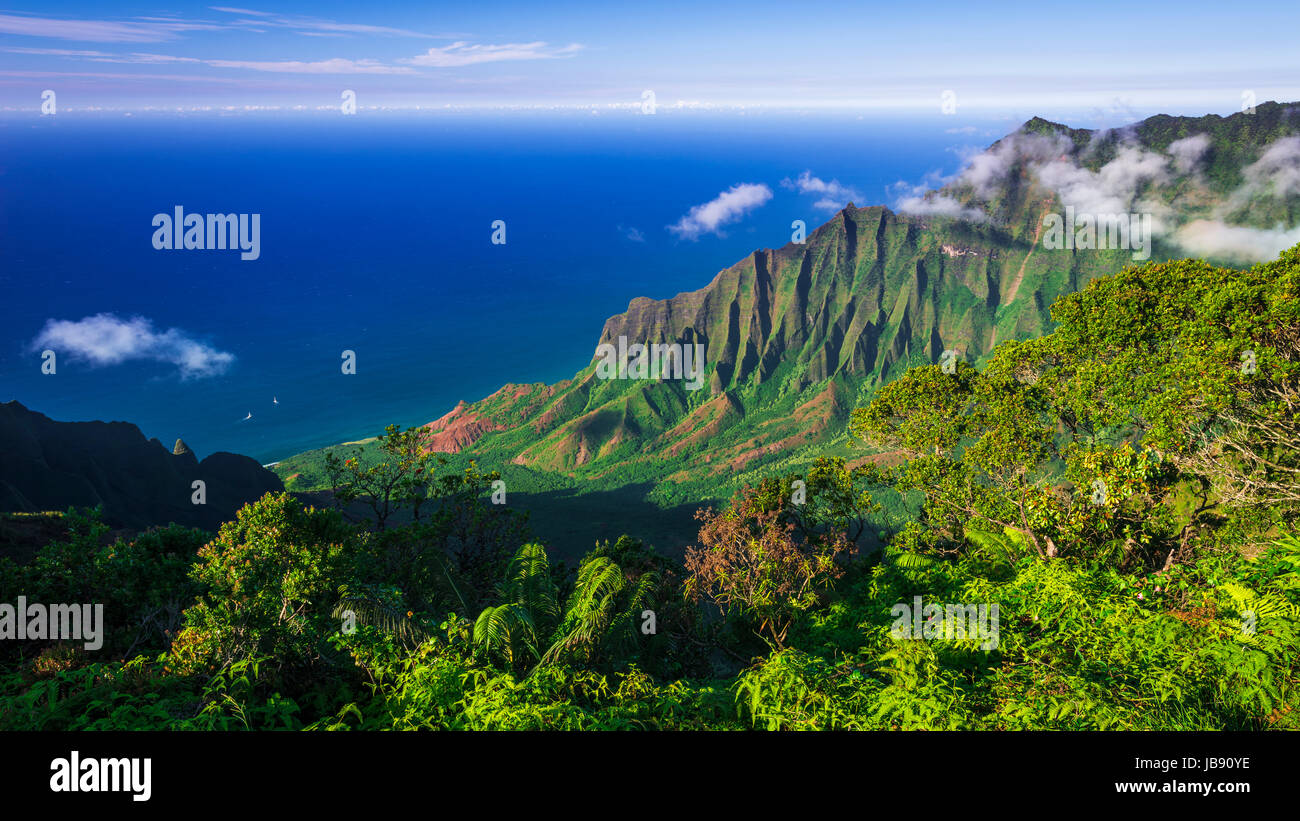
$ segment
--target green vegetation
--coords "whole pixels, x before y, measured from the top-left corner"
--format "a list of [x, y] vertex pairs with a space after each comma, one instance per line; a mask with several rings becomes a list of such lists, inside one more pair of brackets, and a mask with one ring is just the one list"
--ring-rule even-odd
[[[912, 367], [853, 412], [849, 432], [898, 457], [889, 463], [827, 457], [758, 477], [725, 504], [700, 511], [698, 535], [681, 563], [632, 535], [601, 542], [571, 568], [529, 532], [529, 521], [491, 498], [497, 475], [428, 452], [425, 432], [392, 429], [357, 455], [328, 459], [338, 505], [371, 514], [359, 522], [281, 491], [246, 506], [214, 535], [173, 527], [110, 542], [95, 512], [67, 514], [67, 533], [24, 564], [0, 559], [0, 601], [104, 602], [109, 626], [102, 651], [86, 653], [77, 642], [0, 642], [0, 729], [1297, 729], [1300, 722], [1300, 250], [1299, 246], [1274, 262], [1239, 271], [1187, 260], [1128, 267], [1054, 303], [1054, 332], [1035, 340], [1002, 342], [981, 365]], [[929, 611], [920, 637], [895, 610], [916, 601], [997, 608], [995, 639], [941, 629]]]

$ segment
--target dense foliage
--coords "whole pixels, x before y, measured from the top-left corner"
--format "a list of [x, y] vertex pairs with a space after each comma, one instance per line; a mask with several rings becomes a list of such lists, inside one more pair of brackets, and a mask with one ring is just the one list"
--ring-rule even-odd
[[[338, 501], [365, 501], [374, 515], [359, 523], [285, 493], [268, 494], [211, 535], [172, 526], [112, 541], [92, 511], [67, 514], [67, 540], [51, 543], [26, 565], [0, 559], [0, 601], [103, 602], [108, 627], [102, 648], [91, 653], [75, 642], [0, 641], [0, 729], [1259, 729], [1300, 727], [1300, 531], [1300, 251], [1297, 247], [1275, 262], [1239, 272], [1188, 260], [1128, 268], [1055, 303], [1056, 331], [1033, 341], [1003, 343], [983, 367], [914, 367], [853, 414], [852, 432], [902, 459], [826, 459], [749, 486], [722, 509], [703, 512], [697, 541], [680, 564], [630, 536], [599, 544], [571, 569], [528, 536], [526, 522], [489, 498], [495, 476], [470, 469], [439, 476], [419, 432], [389, 428], [373, 461], [332, 462]], [[910, 521], [891, 521], [878, 500], [887, 493], [919, 499]], [[979, 614], [979, 630], [953, 627], [954, 613]]]

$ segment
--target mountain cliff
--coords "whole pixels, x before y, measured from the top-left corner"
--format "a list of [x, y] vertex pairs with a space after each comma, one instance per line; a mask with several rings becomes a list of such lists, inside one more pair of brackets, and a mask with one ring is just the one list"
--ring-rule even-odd
[[[219, 451], [200, 461], [180, 439], [172, 451], [157, 440], [147, 440], [136, 426], [125, 422], [58, 422], [13, 401], [0, 404], [0, 511], [42, 511], [102, 505], [104, 521], [116, 526], [139, 529], [171, 522], [214, 530], [223, 522], [233, 519], [237, 508], [283, 486], [279, 478], [248, 457]], [[204, 481], [205, 504], [194, 504], [194, 481]]]
[[[705, 288], [662, 300], [635, 298], [624, 313], [607, 319], [596, 344], [700, 344], [705, 350], [704, 388], [691, 391], [682, 379], [603, 379], [599, 346], [590, 366], [559, 384], [508, 385], [481, 401], [461, 404], [433, 424], [438, 449], [619, 486], [650, 481], [665, 498], [686, 498], [744, 479], [746, 471], [825, 453], [849, 453], [844, 420], [875, 388], [913, 366], [938, 362], [945, 351], [975, 362], [1003, 340], [1034, 337], [1051, 329], [1050, 306], [1055, 298], [1140, 260], [1198, 256], [1229, 262], [1270, 258], [1299, 240], [1300, 161], [1300, 105], [1266, 103], [1252, 113], [1197, 118], [1157, 116], [1126, 128], [1102, 131], [1076, 129], [1036, 118], [972, 158], [963, 170], [938, 188], [903, 197], [896, 208], [846, 206], [801, 242], [758, 251], [717, 274]], [[1096, 240], [1071, 234], [1069, 247], [1049, 246], [1044, 225], [1076, 212], [1097, 222]], [[1117, 214], [1136, 218], [1127, 244], [1109, 243], [1100, 221]]]

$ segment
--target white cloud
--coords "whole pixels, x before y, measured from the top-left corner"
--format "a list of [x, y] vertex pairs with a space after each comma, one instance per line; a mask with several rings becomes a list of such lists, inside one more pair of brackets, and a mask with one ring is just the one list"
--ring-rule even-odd
[[1300, 137], [1291, 136], [1279, 139], [1270, 145], [1257, 161], [1243, 169], [1245, 183], [1234, 194], [1234, 204], [1245, 204], [1248, 199], [1258, 193], [1268, 193], [1277, 199], [1300, 193]]
[[[1005, 138], [987, 150], [969, 156], [963, 169], [954, 177], [946, 178], [930, 175], [926, 179], [933, 186], [969, 187], [979, 201], [992, 201], [1004, 190], [1012, 173], [1025, 173], [1039, 184], [1058, 195], [1063, 205], [1073, 207], [1077, 212], [1097, 215], [1130, 213], [1135, 209], [1162, 218], [1169, 212], [1162, 203], [1138, 199], [1147, 185], [1168, 180], [1168, 159], [1134, 145], [1120, 145], [1113, 160], [1094, 171], [1077, 164], [1073, 158], [1073, 141], [1061, 134], [1043, 135], [1018, 132]], [[901, 213], [934, 214], [978, 221], [986, 219], [984, 212], [970, 206], [964, 206], [951, 194], [928, 191], [925, 185], [913, 186], [900, 183], [893, 188], [901, 191], [897, 207]]]
[[233, 354], [221, 351], [194, 339], [183, 331], [173, 328], [160, 333], [155, 331], [151, 321], [141, 316], [123, 320], [110, 313], [102, 313], [75, 321], [50, 319], [30, 345], [31, 350], [52, 349], [57, 354], [86, 361], [97, 366], [115, 365], [134, 360], [148, 360], [166, 362], [177, 366], [183, 379], [213, 376], [223, 373], [235, 359]]
[[154, 42], [173, 39], [178, 32], [200, 30], [218, 30], [226, 27], [204, 21], [190, 22], [166, 19], [145, 19], [141, 22], [122, 22], [82, 19], [63, 19], [0, 14], [0, 33], [91, 42]]
[[990, 202], [1005, 190], [1014, 173], [1056, 194], [1063, 206], [1072, 206], [1077, 213], [1094, 215], [1148, 213], [1153, 217], [1152, 232], [1193, 255], [1244, 264], [1272, 258], [1300, 242], [1300, 226], [1260, 228], [1226, 222], [1258, 197], [1282, 198], [1300, 195], [1300, 137], [1285, 137], [1268, 146], [1258, 160], [1243, 169], [1244, 182], [1217, 207], [1210, 218], [1190, 221], [1150, 193], [1171, 181], [1171, 167], [1184, 174], [1196, 171], [1211, 146], [1210, 137], [1199, 133], [1170, 143], [1167, 155], [1143, 149], [1129, 130], [1096, 132], [1083, 155], [1104, 145], [1107, 136], [1119, 136], [1114, 157], [1095, 171], [1077, 164], [1073, 141], [1061, 134], [1046, 135], [1014, 133], [986, 150], [969, 156], [962, 170], [949, 178], [932, 172], [920, 186], [901, 182], [891, 187], [899, 212], [949, 216], [978, 221], [985, 218], [982, 213], [961, 203], [951, 192], [969, 189], [977, 201]]
[[1199, 134], [1173, 141], [1168, 147], [1168, 151], [1174, 159], [1175, 166], [1180, 173], [1189, 173], [1197, 167], [1210, 145], [1210, 138], [1204, 134]]
[[13, 53], [35, 55], [91, 58], [95, 57], [112, 57], [109, 53], [93, 50], [78, 50], [51, 48], [17, 47], [6, 47], [3, 51]]
[[796, 180], [784, 179], [781, 184], [785, 188], [799, 191], [800, 193], [820, 195], [821, 198], [814, 203], [814, 207], [821, 209], [835, 211], [842, 209], [849, 201], [862, 201], [862, 196], [856, 189], [843, 185], [834, 179], [826, 181], [811, 175], [811, 171], [805, 170]]
[[1261, 196], [1283, 198], [1300, 194], [1300, 137], [1284, 137], [1269, 145], [1258, 160], [1243, 169], [1244, 182], [1216, 208], [1212, 218], [1195, 220], [1177, 229], [1172, 239], [1190, 253], [1240, 263], [1249, 263], [1276, 258], [1283, 251], [1300, 242], [1300, 226], [1289, 228], [1280, 223], [1271, 228], [1259, 228], [1225, 222], [1224, 218], [1249, 207], [1254, 199]]
[[1061, 135], [1047, 135], [1014, 133], [985, 149], [975, 148], [958, 149], [963, 161], [962, 169], [950, 177], [931, 170], [918, 185], [899, 181], [888, 187], [901, 213], [934, 214], [979, 222], [989, 218], [982, 210], [965, 207], [950, 195], [935, 195], [935, 190], [948, 186], [970, 186], [979, 200], [990, 201], [1005, 187], [1006, 177], [1019, 161], [1037, 165], [1068, 155], [1074, 144]]
[[228, 13], [254, 16], [261, 17], [273, 17], [273, 13], [236, 7], [211, 6], [211, 9], [217, 11]]
[[1060, 133], [1050, 136], [1017, 132], [1005, 138], [986, 151], [974, 155], [958, 177], [958, 182], [972, 186], [980, 197], [987, 200], [992, 198], [1001, 190], [1010, 171], [1017, 162], [1025, 162], [1035, 167], [1068, 156], [1073, 147], [1073, 142]]
[[901, 199], [898, 203], [897, 208], [900, 212], [918, 215], [933, 215], [950, 217], [975, 222], [981, 222], [987, 220], [987, 215], [978, 209], [964, 206], [958, 201], [947, 195], [938, 194], [927, 196], [912, 196]]
[[98, 62], [133, 64], [191, 63], [204, 63], [205, 61], [195, 58], [139, 52], [128, 55], [102, 55], [85, 58], [91, 61]]
[[[120, 79], [126, 76], [133, 80], [160, 80], [190, 83], [236, 84], [237, 81], [227, 77], [211, 77], [175, 74], [131, 74], [96, 72], [12, 71], [0, 71], [0, 76], [13, 77], [42, 78], [87, 77], [101, 79]], [[116, 110], [110, 108], [95, 106], [81, 106], [78, 110], [87, 111]], [[209, 108], [201, 108], [193, 107], [189, 110], [212, 110]]]
[[945, 177], [937, 171], [927, 173], [922, 182], [914, 185], [901, 180], [887, 188], [896, 200], [895, 208], [898, 212], [917, 215], [931, 215], [944, 216], [976, 222], [987, 221], [988, 215], [976, 208], [964, 206], [950, 195], [942, 193], [936, 190], [953, 181], [955, 177]]
[[306, 74], [411, 74], [415, 73], [412, 69], [400, 66], [390, 66], [371, 60], [352, 60], [340, 58], [311, 62], [289, 61], [257, 61], [209, 60], [203, 61], [208, 65], [221, 68], [238, 68], [261, 71]]
[[719, 227], [738, 220], [754, 209], [766, 203], [774, 195], [766, 184], [740, 183], [721, 193], [711, 201], [695, 206], [674, 225], [668, 226], [668, 230], [683, 238], [693, 240], [706, 233], [720, 234]]
[[320, 36], [347, 36], [351, 35], [432, 38], [449, 36], [376, 25], [340, 22], [318, 18], [277, 14], [233, 7], [209, 7], [214, 11], [253, 19], [211, 20], [140, 16], [127, 21], [53, 18], [24, 14], [0, 14], [0, 33], [88, 42], [156, 42], [175, 39], [179, 33], [197, 31], [231, 31], [265, 33], [267, 28], [289, 29], [300, 34]]
[[367, 59], [355, 60], [336, 58], [310, 62], [296, 61], [258, 61], [196, 58], [143, 52], [127, 54], [114, 54], [96, 51], [80, 51], [56, 49], [24, 49], [12, 48], [3, 50], [24, 53], [37, 53], [52, 56], [76, 57], [94, 62], [126, 64], [158, 64], [177, 63], [200, 64], [218, 68], [232, 68], [271, 72], [302, 74], [396, 74], [409, 75], [418, 73], [408, 66], [394, 66]]
[[1288, 230], [1280, 224], [1271, 229], [1258, 229], [1245, 226], [1227, 224], [1221, 221], [1201, 219], [1189, 223], [1175, 232], [1174, 239], [1180, 246], [1198, 256], [1204, 256], [1241, 263], [1251, 263], [1275, 258], [1283, 251], [1300, 242], [1300, 226]]
[[1137, 202], [1139, 192], [1147, 183], [1160, 183], [1168, 179], [1167, 160], [1162, 156], [1135, 146], [1125, 145], [1118, 149], [1115, 158], [1095, 172], [1077, 165], [1068, 159], [1060, 159], [1036, 166], [1035, 171], [1039, 181], [1059, 195], [1063, 204], [1075, 208], [1079, 213], [1096, 215], [1130, 213], [1135, 207], [1144, 212], [1162, 210], [1154, 204]]
[[550, 48], [546, 42], [495, 44], [470, 44], [461, 40], [448, 46], [431, 48], [424, 54], [404, 60], [402, 62], [425, 67], [456, 67], [480, 63], [521, 60], [551, 59], [571, 56], [583, 47], [577, 44], [572, 44], [559, 48]]
[[212, 6], [212, 11], [258, 18], [254, 21], [238, 21], [243, 23], [300, 30], [298, 33], [313, 36], [343, 36], [355, 34], [425, 38], [440, 36], [404, 29], [364, 24], [343, 23], [317, 18], [285, 15], [236, 7]]
[[[952, 176], [944, 176], [936, 171], [928, 173], [921, 184], [913, 185], [900, 181], [891, 187], [900, 200], [900, 210], [904, 201], [922, 208], [919, 201], [927, 191], [950, 185], [971, 187], [978, 198], [985, 201], [992, 200], [1004, 189], [1008, 175], [1018, 162], [1034, 167], [1068, 156], [1074, 145], [1069, 139], [1059, 134], [1049, 136], [1016, 132], [1008, 136], [986, 149], [968, 147], [957, 151], [964, 163], [960, 171]], [[940, 209], [951, 210], [950, 205], [940, 205]]]

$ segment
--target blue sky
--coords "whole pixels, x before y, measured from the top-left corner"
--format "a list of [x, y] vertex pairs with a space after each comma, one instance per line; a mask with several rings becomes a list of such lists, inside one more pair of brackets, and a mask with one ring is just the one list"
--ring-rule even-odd
[[938, 110], [944, 89], [966, 113], [1110, 112], [1120, 121], [1157, 111], [1233, 113], [1247, 90], [1262, 100], [1300, 100], [1300, 61], [1293, 43], [1300, 26], [1300, 4], [1293, 2], [1152, 2], [852, 3], [666, 3], [316, 2], [119, 3], [44, 0], [0, 9], [0, 110], [36, 111], [43, 89], [56, 90], [61, 111], [246, 107], [337, 109], [343, 89], [354, 89], [359, 107], [592, 107], [639, 109], [643, 91], [651, 89], [660, 108], [763, 106], [883, 112]]

